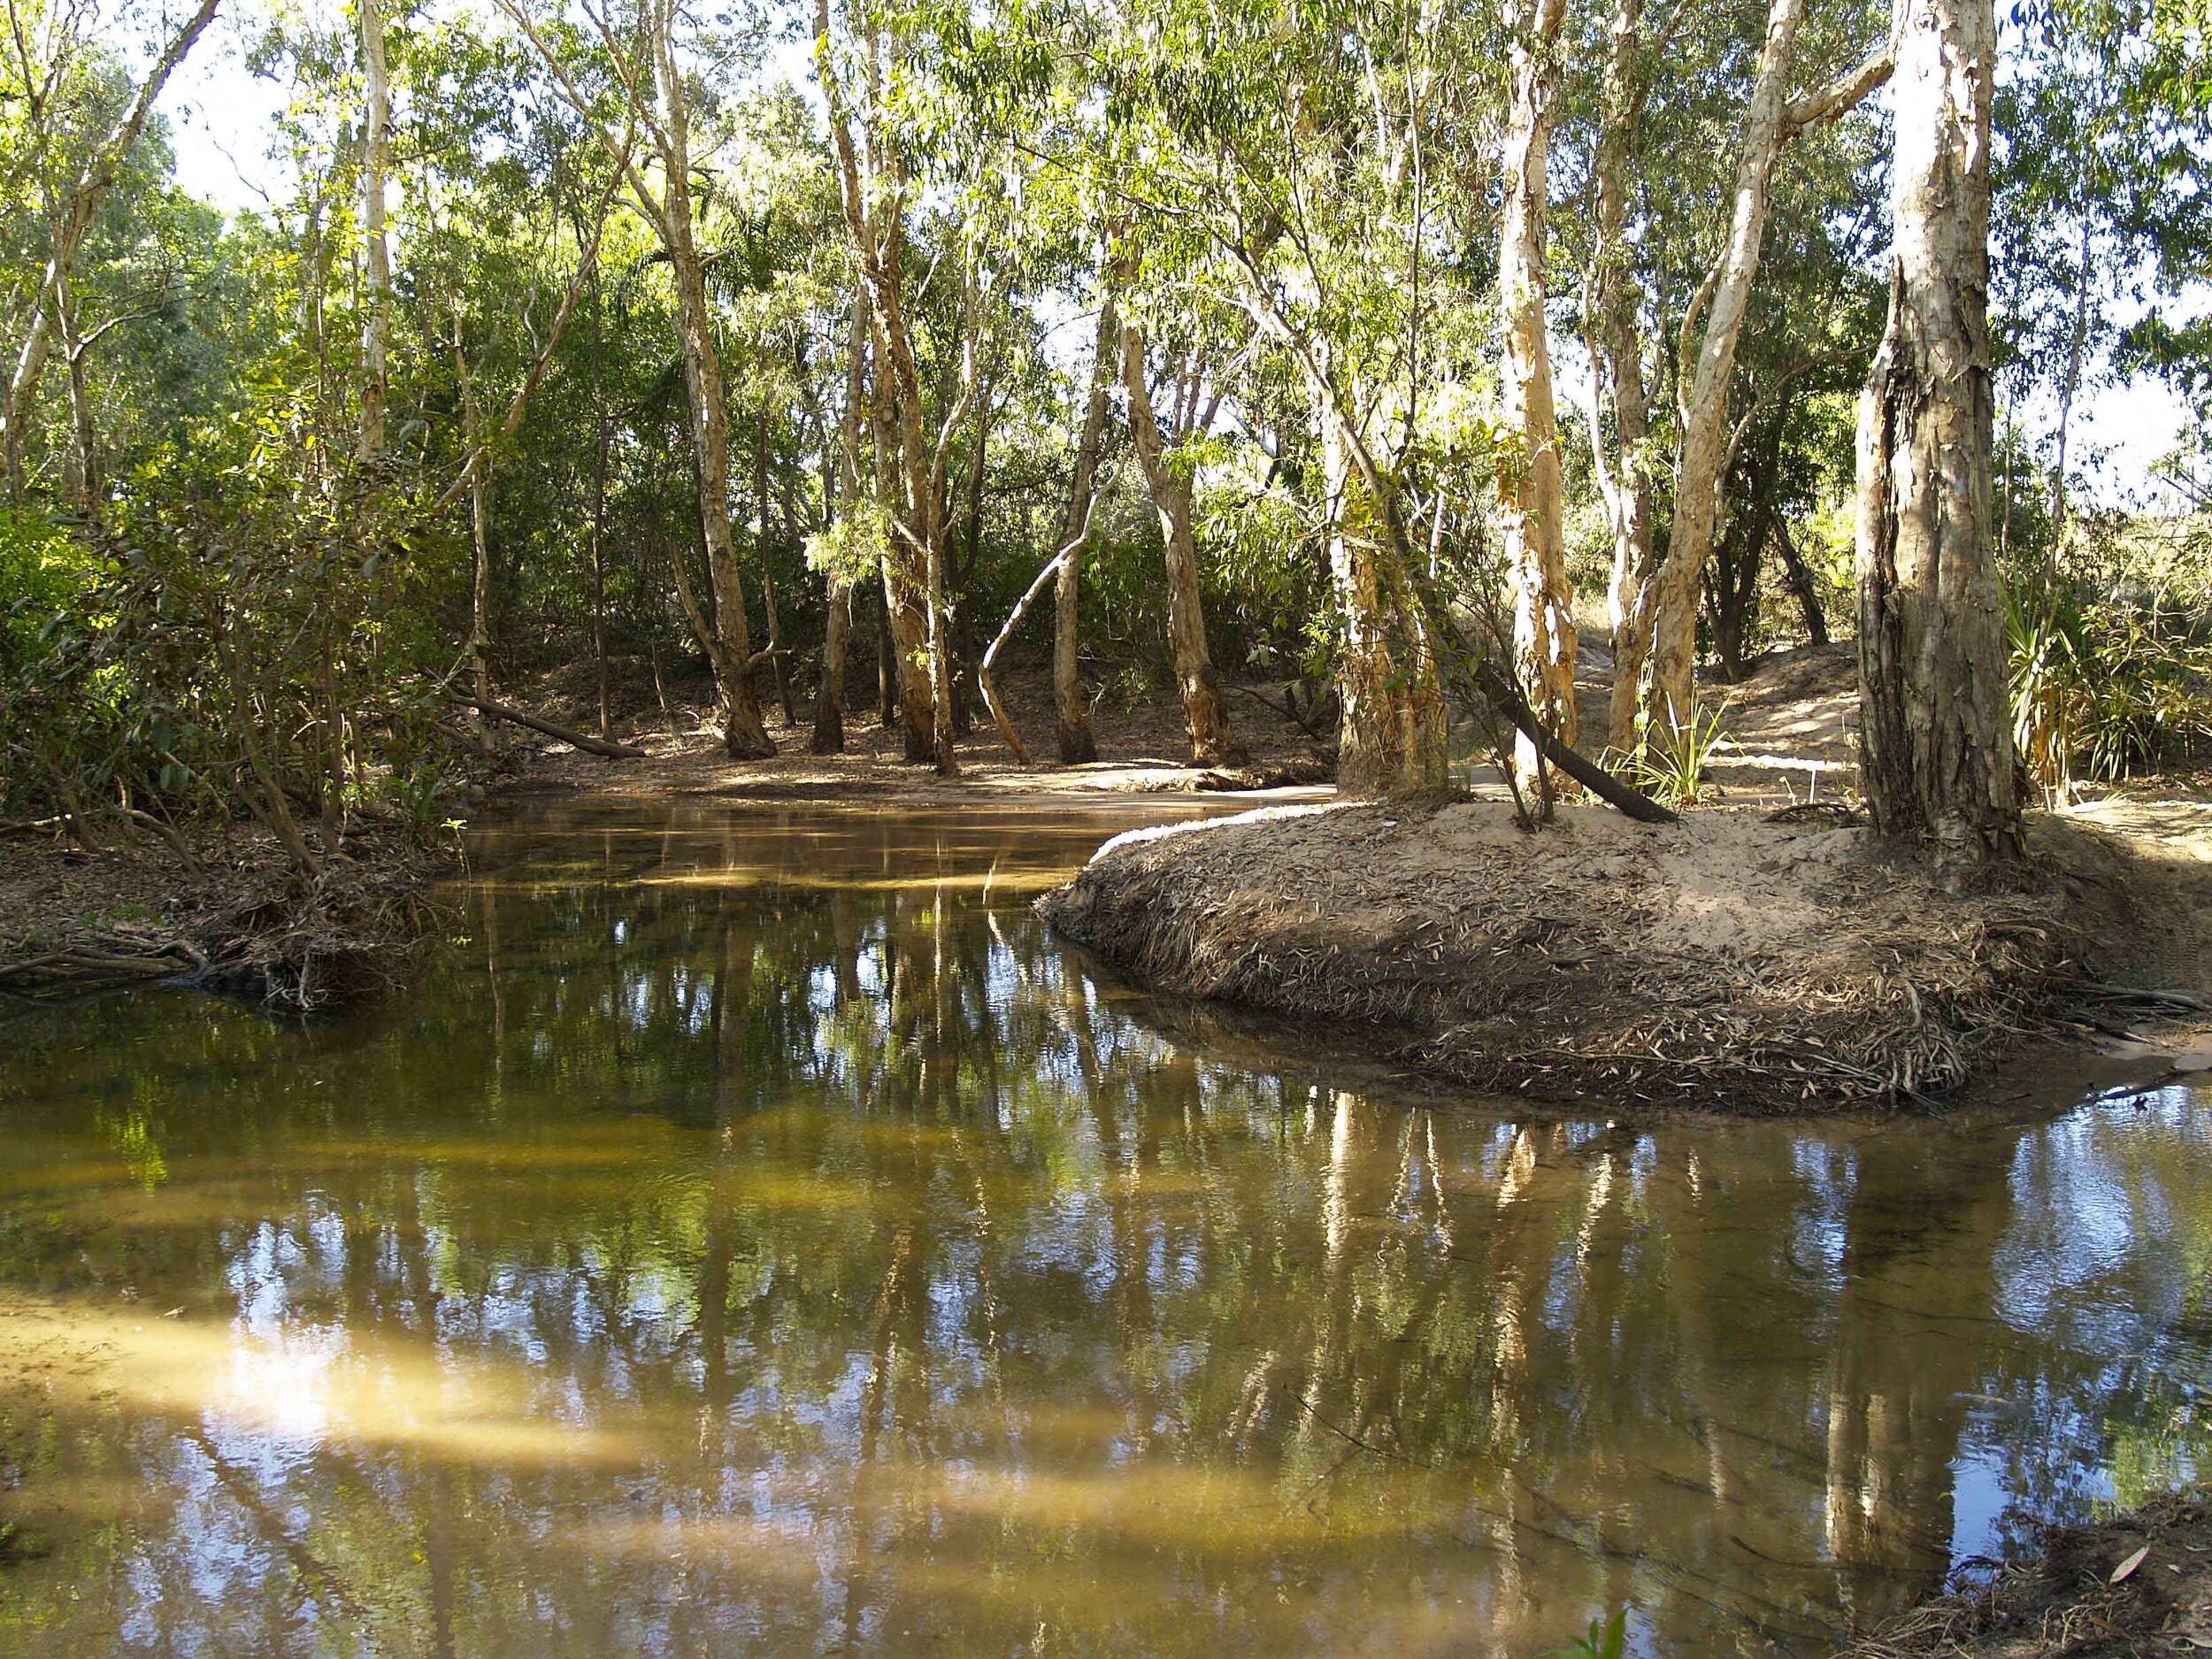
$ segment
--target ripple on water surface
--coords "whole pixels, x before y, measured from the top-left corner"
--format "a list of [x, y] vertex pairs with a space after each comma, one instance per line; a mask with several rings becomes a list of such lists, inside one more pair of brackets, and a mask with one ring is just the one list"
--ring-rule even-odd
[[397, 999], [306, 1028], [178, 992], [10, 1017], [1, 1033], [0, 1504], [47, 1552], [0, 1570], [0, 1652], [222, 1655], [1489, 1654], [1523, 1659], [1623, 1605], [1644, 1653], [1812, 1653], [2044, 1517], [2149, 1490], [2193, 1468], [2212, 1270], [2212, 1147], [2191, 1093], [1949, 1124], [1671, 1122], [1647, 1133], [1398, 1094], [1311, 1062], [1295, 1041], [1125, 993], [1042, 933], [1028, 900], [1152, 802], [1114, 816], [766, 810], [641, 818], [568, 807], [480, 836], [456, 939]]

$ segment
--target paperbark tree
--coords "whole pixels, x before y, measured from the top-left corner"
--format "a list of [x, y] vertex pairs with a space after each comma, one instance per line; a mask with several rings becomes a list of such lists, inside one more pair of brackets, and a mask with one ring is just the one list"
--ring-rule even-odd
[[[1576, 741], [1574, 594], [1568, 579], [1565, 484], [1560, 467], [1558, 420], [1552, 401], [1550, 334], [1544, 319], [1547, 288], [1544, 222], [1551, 209], [1551, 102], [1559, 84], [1559, 29], [1567, 14], [1566, 0], [1509, 0], [1506, 12], [1509, 103], [1501, 161], [1505, 177], [1505, 208], [1498, 221], [1498, 303], [1505, 324], [1505, 349], [1499, 368], [1499, 401], [1508, 430], [1519, 441], [1506, 477], [1502, 500], [1506, 558], [1513, 586], [1513, 667], [1522, 694], [1545, 725], [1570, 747]], [[1528, 738], [1516, 739], [1512, 764], [1526, 784], [1551, 781]]]
[[1639, 709], [1640, 735], [1686, 726], [1693, 718], [1696, 613], [1700, 590], [1719, 520], [1731, 431], [1729, 399], [1738, 344], [1760, 261], [1774, 165], [1790, 138], [1853, 107], [1891, 74], [1891, 55], [1886, 46], [1829, 85], [1793, 103], [1787, 96], [1806, 0], [1770, 0], [1766, 34], [1747, 105], [1728, 233], [1723, 250], [1681, 319], [1679, 362], [1694, 365], [1687, 387], [1678, 388], [1679, 427], [1674, 508], [1667, 557], [1652, 579], [1649, 600], [1631, 608], [1650, 617], [1648, 654]]
[[392, 290], [386, 190], [390, 146], [389, 88], [384, 23], [379, 0], [357, 0], [365, 100], [362, 156], [365, 288], [362, 334], [363, 357], [359, 416], [359, 454], [364, 462], [380, 459], [385, 445], [385, 410], [388, 383], [388, 343], [392, 315]]
[[669, 261], [694, 453], [695, 491], [714, 604], [710, 618], [691, 591], [681, 548], [672, 553], [673, 571], [684, 611], [713, 670], [726, 749], [733, 759], [764, 758], [774, 753], [750, 680], [754, 660], [732, 529], [728, 423], [726, 384], [695, 234], [687, 95], [675, 43], [676, 0], [641, 0], [632, 33], [636, 50], [626, 50], [603, 18], [594, 18], [633, 126], [644, 134], [660, 163], [657, 188], [637, 161], [632, 138], [606, 132], [595, 103], [578, 87], [563, 58], [539, 30], [522, 0], [498, 0], [502, 10], [537, 50], [565, 101], [589, 124], [622, 171], [640, 211], [653, 228]]
[[[1630, 165], [1647, 87], [1639, 80], [1644, 0], [1616, 0], [1611, 20], [1592, 183], [1592, 253], [1585, 273], [1583, 314], [1592, 365], [1590, 424], [1594, 460], [1612, 548], [1609, 601], [1614, 673], [1607, 735], [1609, 747], [1624, 754], [1634, 746], [1638, 702], [1650, 621], [1637, 607], [1648, 602], [1655, 557], [1655, 495], [1644, 342], [1639, 318], [1641, 298], [1626, 237], [1632, 194]], [[1609, 452], [1606, 414], [1611, 415]]]
[[[868, 311], [877, 373], [875, 393], [896, 430], [896, 499], [884, 570], [900, 659], [900, 703], [905, 717], [910, 759], [933, 759], [941, 776], [956, 776], [946, 608], [946, 479], [955, 439], [975, 408], [979, 375], [979, 284], [973, 242], [959, 233], [960, 351], [954, 390], [932, 440], [907, 311], [903, 281], [904, 216], [911, 183], [906, 161], [883, 119], [882, 32], [872, 19], [860, 32], [868, 71], [865, 102], [856, 108], [832, 58], [830, 0], [816, 0], [817, 73], [825, 95], [845, 221]], [[923, 637], [917, 653], [913, 613], [918, 608]]]
[[1056, 580], [1053, 673], [1058, 755], [1063, 765], [1083, 764], [1097, 759], [1097, 748], [1091, 726], [1089, 700], [1080, 681], [1078, 657], [1082, 545], [1087, 540], [1120, 343], [1118, 304], [1110, 284], [1102, 294], [1090, 383], [1060, 536], [1063, 552]]
[[1142, 328], [1125, 319], [1122, 327], [1122, 369], [1131, 437], [1160, 522], [1165, 556], [1170, 644], [1193, 764], [1202, 766], [1240, 763], [1244, 754], [1234, 740], [1205, 635], [1194, 524], [1193, 479], [1169, 450], [1203, 433], [1217, 411], [1219, 390], [1206, 401], [1198, 367], [1187, 352], [1176, 366], [1167, 426], [1164, 431], [1149, 390], [1148, 355]]
[[[851, 580], [848, 574], [833, 569], [827, 575], [827, 613], [822, 671], [810, 750], [816, 754], [833, 754], [843, 751], [844, 683], [851, 626]], [[849, 521], [860, 498], [859, 427], [867, 365], [869, 331], [864, 298], [855, 292], [848, 335], [845, 396], [839, 420], [834, 513], [840, 522]]]
[[1864, 787], [1877, 829], [1931, 843], [1940, 864], [1955, 868], [2016, 856], [2020, 850], [2002, 591], [1993, 556], [1992, 517], [1993, 396], [1988, 326], [1989, 141], [1998, 38], [1991, 0], [1895, 0], [1895, 147], [1892, 170], [1893, 245], [1888, 323], [1859, 408], [1857, 535]]

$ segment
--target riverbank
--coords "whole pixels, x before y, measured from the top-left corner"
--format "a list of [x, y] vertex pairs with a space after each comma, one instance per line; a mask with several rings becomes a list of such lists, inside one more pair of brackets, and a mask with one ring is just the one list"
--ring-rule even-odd
[[1550, 830], [1524, 833], [1505, 803], [1478, 799], [1423, 809], [1374, 805], [1283, 808], [1119, 837], [1039, 908], [1049, 923], [1145, 987], [1338, 1026], [1346, 1039], [1435, 1080], [1550, 1101], [1765, 1112], [1923, 1104], [1955, 1091], [2023, 1041], [2116, 1033], [2159, 1009], [2204, 1009], [2212, 940], [2200, 918], [2212, 905], [2212, 811], [2189, 802], [2035, 818], [2032, 866], [1976, 892], [1950, 892], [1916, 865], [1887, 858], [1856, 818], [1839, 807], [1698, 810], [1674, 826], [1642, 826], [1597, 806], [1566, 807]]
[[2196, 1494], [2176, 1494], [2105, 1522], [2048, 1529], [2037, 1555], [2002, 1564], [1984, 1586], [1932, 1600], [1893, 1619], [1839, 1655], [1839, 1659], [2105, 1659], [2212, 1650], [2212, 1513]]
[[[297, 1010], [330, 1004], [388, 981], [440, 920], [434, 887], [457, 868], [457, 857], [382, 819], [356, 818], [314, 879], [302, 881], [275, 839], [250, 826], [203, 822], [174, 826], [109, 812], [80, 835], [60, 820], [0, 831], [0, 995], [70, 995], [104, 987], [177, 979]], [[780, 753], [769, 761], [731, 761], [698, 705], [679, 703], [667, 710], [634, 701], [612, 734], [640, 754], [612, 760], [506, 724], [493, 725], [494, 755], [472, 757], [449, 804], [455, 817], [497, 813], [503, 804], [549, 795], [710, 802], [846, 801], [887, 805], [1065, 804], [1153, 795], [1256, 791], [1324, 793], [1332, 762], [1302, 730], [1256, 703], [1240, 731], [1249, 758], [1236, 767], [1195, 768], [1183, 761], [1179, 709], [1169, 697], [1100, 707], [1095, 718], [1101, 759], [1080, 767], [1017, 764], [987, 723], [956, 744], [961, 775], [949, 780], [904, 759], [901, 733], [859, 713], [849, 720], [842, 753], [810, 754], [810, 726], [769, 716]], [[1007, 701], [1035, 744], [1049, 741], [1049, 689], [1030, 676], [1011, 676]], [[530, 687], [529, 711], [580, 727], [596, 724], [561, 686]]]
[[109, 986], [171, 980], [305, 1012], [390, 982], [442, 913], [429, 889], [458, 866], [455, 856], [389, 826], [358, 826], [323, 856], [313, 878], [302, 879], [276, 838], [256, 831], [203, 824], [127, 837], [119, 826], [82, 840], [54, 834], [0, 839], [0, 991], [19, 997], [67, 996]]

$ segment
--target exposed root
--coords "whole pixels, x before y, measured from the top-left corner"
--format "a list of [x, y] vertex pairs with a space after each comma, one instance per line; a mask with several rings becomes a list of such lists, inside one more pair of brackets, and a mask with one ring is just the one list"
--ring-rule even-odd
[[[2177, 1494], [2107, 1523], [2049, 1529], [2037, 1557], [2002, 1563], [1986, 1582], [1913, 1607], [1850, 1647], [1838, 1659], [2118, 1659], [2119, 1655], [2178, 1654], [2212, 1649], [2207, 1593], [2212, 1586], [2212, 1517], [2194, 1497]], [[2145, 1548], [2148, 1552], [2115, 1584], [2112, 1577]]]
[[425, 888], [447, 862], [396, 834], [350, 837], [342, 856], [327, 858], [312, 881], [299, 881], [272, 848], [255, 844], [188, 869], [150, 870], [144, 858], [93, 865], [27, 918], [0, 933], [0, 993], [27, 998], [65, 998], [114, 986], [165, 980], [201, 986], [304, 1013], [396, 981], [415, 946], [438, 925], [440, 908]]

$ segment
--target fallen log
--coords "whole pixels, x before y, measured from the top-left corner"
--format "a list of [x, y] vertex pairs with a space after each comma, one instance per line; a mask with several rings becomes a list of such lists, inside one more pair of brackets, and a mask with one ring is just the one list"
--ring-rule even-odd
[[1559, 739], [1545, 726], [1518, 691], [1486, 657], [1473, 663], [1471, 680], [1482, 695], [1540, 749], [1547, 762], [1630, 818], [1653, 824], [1678, 824], [1679, 815], [1627, 784]]
[[497, 702], [459, 694], [449, 694], [451, 701], [490, 717], [517, 724], [567, 743], [585, 752], [610, 758], [627, 759], [644, 758], [648, 754], [643, 749], [597, 738]]

